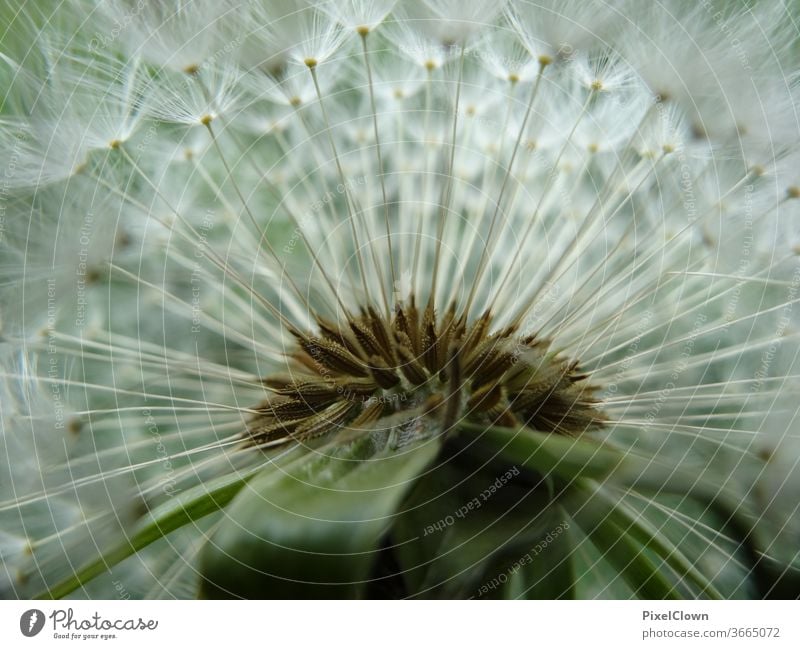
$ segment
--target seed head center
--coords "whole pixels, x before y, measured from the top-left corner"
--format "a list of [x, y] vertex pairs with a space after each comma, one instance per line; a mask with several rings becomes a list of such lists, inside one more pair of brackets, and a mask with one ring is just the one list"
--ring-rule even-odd
[[531, 426], [537, 430], [575, 436], [602, 425], [604, 418], [595, 395], [596, 387], [590, 384], [575, 360], [566, 359], [551, 350], [550, 341], [531, 335], [519, 335], [515, 326], [494, 330], [492, 313], [486, 312], [470, 324], [452, 307], [439, 316], [431, 306], [419, 309], [412, 298], [408, 304], [398, 304], [390, 320], [370, 307], [339, 324], [317, 317], [318, 332], [308, 333], [294, 331], [298, 346], [288, 361], [287, 372], [262, 379], [271, 396], [255, 408], [259, 413], [250, 420], [246, 435], [248, 442], [257, 445], [282, 441], [299, 441], [344, 429], [368, 431], [383, 418], [407, 411], [410, 417], [439, 417], [444, 431], [464, 420], [502, 426]]

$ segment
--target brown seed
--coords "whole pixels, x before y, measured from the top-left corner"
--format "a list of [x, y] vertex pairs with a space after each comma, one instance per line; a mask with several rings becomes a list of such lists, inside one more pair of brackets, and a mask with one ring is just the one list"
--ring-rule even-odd
[[333, 341], [312, 337], [302, 343], [303, 348], [309, 356], [329, 369], [344, 374], [348, 374], [359, 377], [367, 377], [367, 370], [363, 363], [356, 358], [353, 354], [341, 345]]
[[502, 387], [496, 383], [487, 383], [472, 392], [467, 402], [467, 407], [470, 411], [481, 412], [490, 410], [500, 403], [502, 396]]
[[290, 420], [255, 420], [248, 425], [247, 432], [252, 442], [257, 445], [270, 442], [288, 436], [295, 430], [298, 425], [307, 420], [304, 418]]
[[467, 329], [462, 342], [462, 354], [465, 358], [469, 357], [476, 347], [485, 337], [491, 321], [491, 316], [488, 311], [478, 318], [478, 319], [472, 326]]
[[376, 402], [364, 408], [360, 414], [349, 424], [349, 428], [354, 428], [365, 427], [377, 421], [383, 414], [386, 408], [384, 402]]
[[422, 356], [425, 366], [431, 374], [435, 374], [439, 372], [442, 366], [440, 363], [437, 347], [438, 338], [436, 328], [436, 318], [434, 308], [429, 305], [424, 312], [422, 324], [421, 328]]
[[342, 331], [338, 325], [321, 317], [317, 317], [316, 320], [321, 332], [325, 338], [334, 342], [344, 347], [356, 355], [359, 353], [359, 348], [356, 342], [348, 332]]
[[499, 378], [516, 363], [517, 357], [514, 353], [506, 350], [509, 342], [505, 339], [493, 336], [477, 346], [474, 352], [466, 363], [465, 372], [468, 376], [478, 375], [481, 383]]
[[369, 307], [369, 323], [371, 330], [381, 349], [382, 355], [388, 364], [393, 364], [395, 360], [392, 349], [393, 348], [391, 335], [385, 319], [381, 317], [373, 307]]
[[271, 415], [277, 419], [288, 418], [297, 418], [307, 416], [312, 414], [317, 410], [325, 407], [325, 404], [316, 404], [316, 407], [309, 402], [289, 397], [291, 398], [282, 398], [265, 404], [265, 408]]
[[339, 396], [350, 401], [363, 401], [377, 391], [379, 387], [371, 377], [364, 379], [355, 379], [347, 381], [341, 381], [336, 384], [336, 390]]
[[[379, 342], [367, 324], [363, 322], [349, 321], [349, 326], [367, 358], [371, 356], [381, 356], [383, 353]], [[359, 357], [364, 357], [361, 353]]]
[[406, 379], [413, 385], [421, 385], [427, 382], [428, 376], [420, 363], [418, 362], [413, 353], [407, 346], [399, 344], [395, 348], [400, 364], [399, 369]]
[[390, 368], [382, 358], [378, 356], [374, 356], [370, 358], [370, 372], [376, 383], [383, 389], [390, 389], [396, 386], [400, 383], [400, 378], [394, 369]]
[[354, 411], [360, 407], [357, 403], [346, 401], [342, 401], [332, 405], [325, 410], [313, 416], [306, 419], [302, 424], [297, 427], [292, 435], [296, 439], [301, 440], [315, 437], [341, 427], [344, 422]]

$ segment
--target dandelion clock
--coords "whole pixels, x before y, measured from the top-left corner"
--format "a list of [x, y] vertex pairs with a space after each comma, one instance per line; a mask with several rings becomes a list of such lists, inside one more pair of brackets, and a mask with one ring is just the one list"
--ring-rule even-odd
[[800, 595], [800, 427], [798, 423], [800, 278], [800, 136], [796, 5], [787, 2], [471, 1], [70, 0], [51, 7], [13, 0], [1, 9], [0, 198], [0, 440], [0, 592], [11, 598], [199, 598], [794, 598]]

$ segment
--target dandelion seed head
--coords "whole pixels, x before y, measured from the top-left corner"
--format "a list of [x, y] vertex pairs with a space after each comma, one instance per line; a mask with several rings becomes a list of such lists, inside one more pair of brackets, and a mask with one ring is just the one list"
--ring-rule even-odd
[[362, 310], [362, 315], [339, 327], [319, 320], [320, 335], [297, 334], [299, 346], [284, 378], [272, 376], [262, 379], [277, 395], [254, 408], [260, 413], [248, 424], [246, 438], [255, 445], [281, 440], [302, 442], [313, 436], [338, 430], [358, 431], [360, 427], [379, 425], [382, 418], [398, 413], [420, 411], [423, 417], [442, 419], [445, 430], [461, 419], [512, 426], [523, 424], [559, 434], [577, 435], [602, 425], [603, 417], [576, 361], [570, 361], [551, 351], [549, 342], [537, 340], [534, 336], [519, 337], [513, 327], [491, 333], [492, 314], [486, 312], [470, 325], [454, 306], [439, 318], [431, 306], [419, 310], [412, 295], [406, 304], [396, 304], [394, 317], [389, 322], [374, 310]]
[[[545, 453], [516, 458], [525, 483], [579, 489], [597, 458], [573, 467], [571, 453], [587, 444], [640, 464], [642, 485], [623, 471], [604, 474], [597, 493], [620, 510], [670, 517], [695, 541], [714, 546], [708, 564], [738, 571], [738, 555], [716, 536], [709, 543], [705, 518], [650, 497], [656, 491], [695, 498], [743, 484], [742, 508], [766, 527], [757, 545], [767, 556], [796, 526], [794, 417], [798, 370], [798, 133], [790, 31], [782, 9], [763, 4], [716, 14], [703, 5], [667, 8], [634, 2], [452, 2], [444, 0], [349, 2], [110, 2], [96, 8], [75, 0], [68, 7], [86, 10], [22, 30], [26, 53], [0, 54], [0, 78], [9, 88], [0, 127], [4, 169], [0, 171], [1, 435], [9, 460], [0, 471], [0, 590], [24, 597], [69, 585], [69, 576], [187, 501], [209, 513], [117, 566], [143, 596], [198, 593], [201, 555], [226, 528], [227, 504], [210, 500], [264, 476], [298, 473], [308, 488], [339, 478], [321, 463], [369, 449], [401, 455], [429, 448], [452, 482], [473, 487], [485, 466], [506, 466], [517, 444], [493, 446], [500, 435], [559, 449], [553, 471], [528, 465]], [[409, 490], [378, 517], [394, 535], [417, 509], [402, 500], [417, 490], [429, 501], [431, 463], [402, 480]], [[451, 575], [425, 587], [436, 596], [468, 596], [466, 577]], [[471, 572], [477, 575], [515, 558], [494, 542]], [[573, 501], [551, 493], [523, 516], [559, 513]], [[108, 592], [107, 574], [86, 585], [85, 597]], [[361, 554], [394, 552], [383, 536]], [[706, 590], [680, 582], [681, 595], [701, 596]], [[491, 505], [485, 510], [505, 526], [510, 519]], [[326, 518], [312, 511], [304, 526]]]

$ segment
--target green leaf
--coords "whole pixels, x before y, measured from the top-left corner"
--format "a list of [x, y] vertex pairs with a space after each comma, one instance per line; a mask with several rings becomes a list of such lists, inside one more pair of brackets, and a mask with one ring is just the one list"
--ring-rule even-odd
[[508, 580], [502, 597], [509, 599], [545, 600], [572, 599], [576, 597], [576, 578], [573, 559], [575, 544], [566, 513], [562, 511], [559, 517], [562, 521], [552, 530], [519, 561], [511, 567]]
[[568, 507], [568, 512], [594, 545], [601, 553], [604, 559], [613, 565], [637, 597], [645, 599], [680, 599], [682, 594], [677, 584], [667, 577], [667, 571], [653, 561], [647, 546], [643, 545], [629, 529], [618, 524], [614, 517], [600, 515], [595, 508], [595, 500], [588, 498], [586, 490], [573, 486], [574, 501], [581, 504], [575, 507]]
[[[703, 574], [713, 575], [713, 584], [724, 599], [764, 597], [756, 589], [758, 581], [764, 577], [758, 568], [761, 557], [749, 543], [750, 522], [758, 518], [741, 509], [734, 514], [718, 507], [718, 503], [708, 503], [684, 496], [655, 494], [648, 497], [633, 494], [625, 499], [625, 506], [637, 516], [645, 519], [681, 550]], [[776, 582], [772, 579], [767, 579], [768, 589]], [[740, 520], [748, 522], [744, 528], [739, 524]]]
[[587, 436], [575, 438], [549, 433], [542, 433], [529, 428], [486, 427], [478, 424], [464, 423], [460, 427], [464, 432], [480, 435], [477, 439], [479, 444], [493, 447], [499, 453], [510, 462], [538, 472], [545, 476], [552, 475], [568, 480], [580, 477], [603, 478], [615, 471], [625, 460], [624, 452], [608, 444], [599, 442]]
[[539, 472], [544, 475], [557, 477], [567, 482], [581, 478], [610, 480], [638, 491], [687, 495], [709, 501], [740, 502], [741, 498], [723, 478], [717, 478], [703, 466], [686, 466], [667, 463], [655, 456], [641, 455], [634, 449], [627, 450], [606, 441], [597, 440], [589, 434], [576, 438], [550, 433], [543, 433], [526, 427], [512, 428], [466, 423], [460, 425], [461, 430], [473, 436], [476, 444], [492, 449], [511, 462]]
[[37, 599], [58, 599], [62, 598], [133, 554], [177, 529], [216, 511], [227, 505], [248, 481], [257, 473], [253, 471], [229, 476], [195, 487], [176, 496], [160, 507], [152, 511], [138, 526], [128, 539], [79, 569], [71, 576], [38, 595]]
[[452, 455], [421, 479], [404, 504], [392, 531], [391, 545], [409, 596], [427, 598], [459, 598], [483, 596], [490, 590], [485, 586], [523, 556], [557, 524], [550, 485], [539, 475], [468, 448], [454, 449], [452, 443], [446, 448]]
[[201, 561], [203, 581], [201, 592], [204, 597], [302, 598], [356, 597], [362, 593], [378, 554], [381, 539], [392, 522], [399, 504], [416, 479], [434, 460], [440, 449], [439, 438], [394, 449], [386, 434], [376, 434], [325, 454], [316, 454], [307, 462], [284, 473], [266, 472], [254, 479], [232, 504], [218, 531], [208, 543]]
[[724, 599], [718, 590], [695, 566], [668, 537], [641, 514], [610, 494], [601, 487], [583, 484], [574, 488], [584, 496], [585, 508], [584, 520], [592, 519], [595, 525], [599, 525], [604, 520], [611, 521], [642, 546], [656, 555], [680, 577], [698, 588], [701, 594], [714, 599]]
[[635, 596], [632, 590], [616, 569], [603, 555], [573, 520], [569, 518], [570, 527], [569, 531], [573, 541], [573, 549], [571, 557], [575, 579], [574, 587], [575, 598], [580, 600], [603, 599], [629, 600]]

